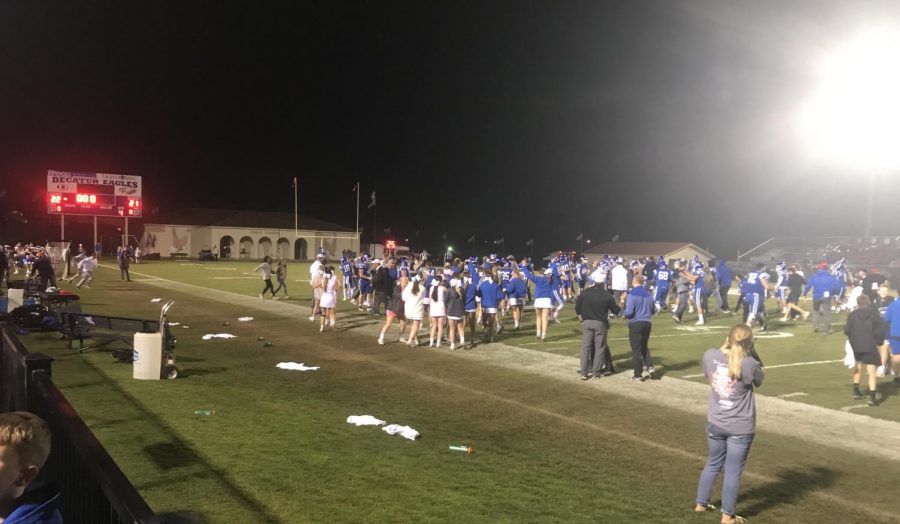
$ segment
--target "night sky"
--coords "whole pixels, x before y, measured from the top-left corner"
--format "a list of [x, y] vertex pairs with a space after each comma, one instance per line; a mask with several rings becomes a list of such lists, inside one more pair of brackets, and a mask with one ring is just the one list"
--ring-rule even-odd
[[[671, 1], [275, 2], [47, 2], [6, 0], [0, 4], [0, 178], [7, 191], [3, 206], [42, 209], [47, 169], [143, 175], [145, 208], [214, 207], [293, 211], [292, 177], [299, 178], [301, 213], [353, 227], [355, 219], [354, 183], [362, 183], [362, 225], [370, 236], [374, 217], [365, 207], [377, 186], [378, 228], [390, 227], [396, 238], [420, 236], [423, 245], [437, 251], [444, 231], [458, 250], [467, 252], [466, 239], [474, 233], [480, 242], [505, 237], [505, 248], [479, 247], [479, 251], [526, 252], [524, 242], [533, 236], [538, 251], [576, 247], [579, 232], [599, 243], [617, 234], [624, 240], [691, 241], [731, 257], [771, 236], [862, 234], [867, 171], [813, 159], [802, 149], [794, 123], [798, 109], [815, 84], [815, 57], [868, 24], [900, 23], [898, 2]], [[877, 183], [875, 233], [898, 235], [900, 184], [890, 172]]]

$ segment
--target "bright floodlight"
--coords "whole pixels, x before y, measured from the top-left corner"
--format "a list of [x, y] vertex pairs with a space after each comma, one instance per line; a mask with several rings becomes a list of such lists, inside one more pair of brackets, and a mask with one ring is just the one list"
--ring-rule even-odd
[[816, 157], [844, 166], [850, 166], [867, 170], [882, 170], [900, 167], [900, 27], [870, 30], [837, 47], [822, 59], [820, 70], [821, 81], [803, 108], [801, 123], [803, 137]]

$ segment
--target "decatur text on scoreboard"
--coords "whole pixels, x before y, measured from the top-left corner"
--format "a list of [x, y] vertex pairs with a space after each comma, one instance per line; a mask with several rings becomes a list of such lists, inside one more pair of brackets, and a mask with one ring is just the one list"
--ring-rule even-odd
[[133, 217], [141, 217], [143, 206], [141, 190], [141, 176], [115, 174], [70, 172], [49, 170], [47, 177], [47, 208], [49, 214], [58, 214]]

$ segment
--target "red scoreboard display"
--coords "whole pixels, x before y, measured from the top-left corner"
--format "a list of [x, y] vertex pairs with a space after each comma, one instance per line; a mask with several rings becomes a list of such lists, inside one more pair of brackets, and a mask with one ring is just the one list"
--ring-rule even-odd
[[47, 187], [47, 206], [48, 214], [67, 215], [132, 217], [137, 218], [142, 216], [141, 176], [97, 173], [85, 173], [54, 171], [48, 172]]

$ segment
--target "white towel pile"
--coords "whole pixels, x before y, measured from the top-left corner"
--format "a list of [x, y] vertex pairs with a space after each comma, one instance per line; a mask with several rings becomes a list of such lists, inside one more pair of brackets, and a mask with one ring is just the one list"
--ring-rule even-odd
[[396, 424], [392, 424], [381, 428], [382, 430], [390, 435], [400, 434], [402, 436], [410, 440], [415, 440], [420, 436], [419, 432], [412, 428], [408, 426], [401, 426]]
[[290, 370], [306, 371], [313, 370], [318, 370], [321, 368], [318, 366], [313, 366], [307, 367], [304, 363], [286, 362], [280, 362], [275, 366], [281, 369]]
[[236, 338], [236, 336], [231, 334], [224, 333], [221, 333], [217, 334], [207, 334], [200, 337], [204, 340], [210, 340], [214, 338], [221, 338], [225, 339]]
[[348, 423], [353, 424], [357, 426], [365, 426], [372, 425], [379, 426], [385, 424], [385, 421], [378, 419], [373, 416], [369, 415], [363, 415], [359, 416], [350, 416], [346, 419]]
[[238, 320], [242, 322], [245, 322], [254, 320], [254, 317], [250, 316], [246, 316], [242, 317], [239, 317]]
[[152, 303], [156, 303], [161, 301], [163, 299], [159, 298], [153, 298], [149, 301]]
[[[389, 435], [394, 435], [398, 434], [410, 440], [416, 440], [420, 435], [418, 431], [408, 426], [401, 426], [397, 424], [391, 424], [380, 428]], [[360, 416], [349, 416], [346, 421], [357, 426], [380, 426], [387, 423], [370, 415], [362, 415]]]

